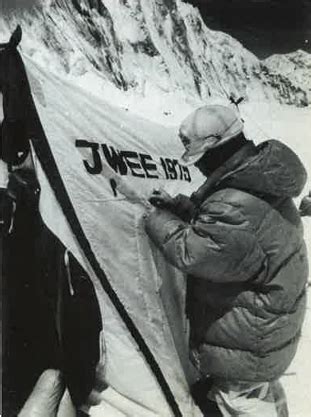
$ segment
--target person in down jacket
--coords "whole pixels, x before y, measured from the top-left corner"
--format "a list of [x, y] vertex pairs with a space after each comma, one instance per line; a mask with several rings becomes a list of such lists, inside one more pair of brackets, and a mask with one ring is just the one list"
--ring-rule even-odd
[[296, 352], [305, 313], [308, 264], [301, 220], [293, 201], [301, 192], [306, 181], [306, 171], [296, 154], [279, 140], [269, 140], [257, 146], [243, 135], [243, 124], [237, 112], [230, 107], [210, 105], [196, 110], [181, 124], [179, 135], [186, 149], [181, 161], [187, 165], [194, 164], [206, 178], [205, 182], [189, 199], [181, 195], [173, 198], [163, 191], [154, 191], [150, 200], [157, 208], [145, 216], [145, 229], [150, 238], [159, 248], [169, 262], [188, 275], [188, 312], [190, 323], [190, 344], [192, 357], [202, 377], [211, 376], [213, 381], [211, 390], [203, 396], [207, 403], [211, 400], [215, 401], [223, 416], [249, 416], [268, 417], [288, 415], [285, 397], [278, 380], [288, 367]]

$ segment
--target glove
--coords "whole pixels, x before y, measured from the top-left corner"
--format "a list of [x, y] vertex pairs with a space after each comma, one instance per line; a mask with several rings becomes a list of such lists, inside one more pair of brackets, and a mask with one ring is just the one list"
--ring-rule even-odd
[[153, 190], [151, 197], [149, 198], [149, 202], [154, 206], [158, 208], [162, 208], [165, 209], [170, 210], [173, 208], [174, 204], [174, 200], [167, 192], [162, 189], [160, 190]]
[[195, 205], [190, 198], [182, 194], [179, 194], [174, 198], [169, 195], [166, 191], [162, 190], [154, 190], [150, 198], [149, 197], [149, 201], [154, 207], [165, 209], [169, 211], [177, 216], [185, 222], [189, 222], [193, 218], [195, 211]]

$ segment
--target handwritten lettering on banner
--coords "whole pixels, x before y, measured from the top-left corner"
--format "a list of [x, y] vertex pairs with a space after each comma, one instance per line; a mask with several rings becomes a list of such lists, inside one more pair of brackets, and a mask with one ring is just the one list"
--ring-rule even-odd
[[160, 157], [158, 161], [155, 161], [152, 156], [146, 153], [139, 153], [134, 151], [122, 150], [116, 150], [113, 146], [105, 144], [101, 144], [91, 141], [78, 139], [75, 143], [76, 147], [87, 150], [87, 159], [83, 159], [83, 164], [87, 172], [92, 175], [97, 175], [101, 174], [103, 167], [103, 159], [108, 163], [115, 172], [121, 175], [131, 175], [135, 177], [155, 179], [159, 178], [163, 178], [171, 180], [181, 180], [191, 182], [191, 176], [188, 167], [182, 165], [175, 159], [164, 157]]

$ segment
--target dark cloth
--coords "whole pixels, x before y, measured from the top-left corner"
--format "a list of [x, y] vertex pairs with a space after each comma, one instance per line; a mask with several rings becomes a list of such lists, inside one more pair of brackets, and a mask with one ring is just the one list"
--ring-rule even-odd
[[306, 295], [305, 291], [308, 274], [308, 262], [300, 217], [292, 199], [301, 192], [306, 180], [306, 172], [296, 154], [280, 142], [271, 139], [257, 147], [250, 142], [231, 157], [226, 163], [213, 173], [191, 198], [195, 211], [190, 222], [183, 221], [176, 215], [166, 210], [157, 209], [146, 220], [146, 232], [170, 262], [189, 275], [188, 307], [191, 329], [191, 347], [198, 369], [205, 375], [211, 375], [231, 380], [258, 381], [276, 380], [286, 370], [295, 354], [305, 313]]
[[[39, 215], [28, 203], [23, 204], [20, 193], [17, 199], [19, 203], [13, 212], [11, 204], [6, 204], [4, 216], [10, 219], [10, 232], [3, 237], [3, 273], [2, 277], [4, 310], [3, 314], [4, 326], [3, 351], [3, 414], [9, 417], [15, 416], [25, 401], [42, 371], [48, 368], [59, 368], [60, 364], [59, 350], [54, 318], [56, 294], [57, 290], [55, 281], [51, 279], [52, 268], [50, 263], [58, 257], [57, 248], [50, 243], [48, 257], [41, 258], [47, 246], [40, 246], [42, 234]], [[41, 276], [38, 268], [41, 261], [45, 268], [45, 273]], [[10, 201], [6, 190], [2, 197], [8, 202]]]
[[72, 255], [68, 252], [68, 262], [65, 266], [64, 257], [66, 248], [45, 225], [38, 210], [38, 184], [32, 171], [20, 169], [10, 174], [8, 189], [2, 190], [0, 195], [2, 203], [1, 218], [7, 219], [4, 224], [10, 227], [4, 227], [3, 247], [0, 248], [3, 255], [3, 272], [2, 276], [3, 296], [3, 414], [8, 417], [16, 415], [31, 392], [35, 383], [45, 369], [61, 369], [74, 404], [78, 406], [84, 402], [93, 388], [95, 381], [96, 366], [100, 358], [100, 348], [99, 339], [102, 328], [101, 316], [94, 288], [87, 274]]

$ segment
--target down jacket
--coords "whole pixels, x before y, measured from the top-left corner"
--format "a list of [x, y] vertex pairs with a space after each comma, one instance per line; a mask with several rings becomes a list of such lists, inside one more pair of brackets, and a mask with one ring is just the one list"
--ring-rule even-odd
[[[194, 210], [188, 222], [170, 211], [157, 208], [146, 220], [145, 228], [150, 238], [161, 250], [169, 262], [188, 274], [188, 311], [191, 329], [190, 344], [199, 369], [202, 374], [230, 380], [239, 380], [256, 382], [275, 380], [287, 369], [295, 354], [305, 313], [308, 262], [301, 220], [292, 198], [299, 195], [306, 181], [306, 172], [296, 154], [279, 141], [271, 140], [256, 146], [250, 141], [229, 159], [226, 163], [213, 173], [191, 198]], [[174, 212], [182, 213], [180, 202], [184, 199], [176, 198]]]

